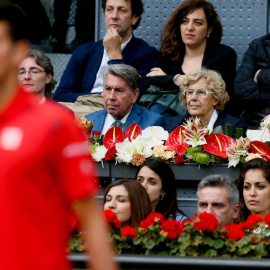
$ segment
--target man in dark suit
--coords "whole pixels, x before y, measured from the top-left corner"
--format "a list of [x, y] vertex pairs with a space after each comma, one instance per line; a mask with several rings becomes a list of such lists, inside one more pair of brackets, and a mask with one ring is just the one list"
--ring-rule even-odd
[[134, 67], [123, 64], [118, 64], [107, 66], [104, 72], [104, 88], [103, 92], [104, 106], [105, 109], [86, 115], [86, 120], [93, 120], [94, 124], [93, 131], [102, 131], [102, 135], [106, 133], [108, 129], [114, 125], [118, 120], [120, 125], [126, 123], [123, 129], [124, 132], [129, 126], [135, 122], [143, 129], [147, 128], [149, 126], [160, 126], [166, 129], [166, 122], [165, 117], [148, 110], [136, 104], [135, 103], [139, 95], [139, 87], [140, 81], [139, 74]]
[[102, 0], [102, 6], [105, 12], [105, 23], [107, 28], [107, 32], [103, 40], [96, 42], [89, 43], [79, 46], [74, 52], [68, 64], [53, 98], [57, 101], [68, 102], [75, 102], [78, 97], [82, 95], [96, 94], [100, 96], [103, 90], [103, 72], [105, 67], [112, 64], [119, 64], [124, 63], [132, 66], [137, 69], [141, 77], [141, 81], [153, 66], [159, 54], [155, 48], [151, 47], [143, 40], [133, 36], [132, 31], [138, 27], [143, 10], [143, 5], [141, 0]]

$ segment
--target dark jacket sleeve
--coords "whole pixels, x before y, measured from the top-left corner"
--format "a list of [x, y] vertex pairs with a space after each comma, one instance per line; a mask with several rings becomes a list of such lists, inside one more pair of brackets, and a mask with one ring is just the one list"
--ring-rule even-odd
[[[103, 49], [101, 41], [84, 44], [78, 47], [73, 53], [69, 61], [63, 74], [60, 82], [54, 94], [53, 99], [57, 101], [70, 102], [75, 102], [78, 96], [85, 95], [90, 93], [95, 81], [98, 70], [100, 66], [103, 54]], [[95, 57], [92, 56], [95, 55]]]
[[181, 67], [181, 60], [180, 63], [173, 62], [172, 60], [167, 57], [160, 55], [155, 64], [154, 67], [158, 67], [162, 69], [166, 74], [165, 76], [160, 76], [146, 77], [145, 79], [144, 86], [144, 90], [148, 89], [151, 85], [157, 86], [162, 88], [165, 90], [174, 90], [180, 88], [174, 83], [173, 79], [175, 75], [180, 73]]
[[[270, 100], [270, 75], [269, 58], [265, 53], [262, 39], [256, 39], [251, 43], [244, 56], [241, 64], [238, 70], [235, 80], [235, 93], [237, 98], [242, 100], [249, 101]], [[262, 69], [257, 77], [257, 84], [254, 80], [255, 73], [260, 69]]]

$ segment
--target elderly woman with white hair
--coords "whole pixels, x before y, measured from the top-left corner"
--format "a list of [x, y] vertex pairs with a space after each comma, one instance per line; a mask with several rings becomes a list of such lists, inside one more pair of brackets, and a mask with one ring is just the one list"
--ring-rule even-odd
[[192, 72], [186, 76], [180, 88], [181, 89], [180, 100], [187, 108], [188, 114], [182, 116], [172, 117], [169, 120], [167, 128], [169, 132], [173, 131], [177, 127], [184, 123], [186, 119], [190, 118], [195, 119], [197, 116], [200, 120], [200, 128], [207, 126], [210, 134], [216, 126], [221, 126], [225, 132], [225, 128], [226, 124], [231, 124], [235, 135], [236, 128], [243, 128], [245, 133], [247, 126], [244, 121], [223, 112], [225, 105], [229, 99], [229, 96], [227, 92], [225, 83], [220, 74], [213, 70], [201, 69], [201, 70]]

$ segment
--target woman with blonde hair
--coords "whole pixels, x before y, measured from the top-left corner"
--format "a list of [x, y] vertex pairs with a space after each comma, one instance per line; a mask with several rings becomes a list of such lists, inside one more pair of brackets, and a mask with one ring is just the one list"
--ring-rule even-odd
[[169, 132], [173, 131], [178, 126], [184, 123], [187, 118], [195, 119], [197, 116], [200, 120], [199, 128], [204, 128], [206, 125], [210, 134], [216, 126], [221, 126], [224, 132], [226, 124], [231, 124], [235, 135], [236, 128], [243, 128], [244, 132], [246, 131], [247, 127], [245, 122], [224, 112], [223, 112], [225, 105], [229, 99], [228, 93], [226, 91], [226, 86], [224, 81], [219, 73], [215, 71], [204, 69], [197, 71], [195, 71], [187, 75], [183, 80], [181, 87], [180, 101], [186, 106], [188, 114], [183, 116], [171, 117], [167, 128]]

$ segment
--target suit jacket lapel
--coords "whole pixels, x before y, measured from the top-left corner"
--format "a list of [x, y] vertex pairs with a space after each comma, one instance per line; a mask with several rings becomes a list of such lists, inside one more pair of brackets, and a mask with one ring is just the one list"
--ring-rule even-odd
[[94, 125], [93, 130], [96, 131], [102, 131], [105, 121], [106, 116], [107, 114], [105, 110], [101, 110], [100, 112], [101, 113], [97, 115], [96, 118], [98, 118], [94, 121]]
[[[93, 87], [96, 80], [96, 76], [100, 67], [103, 56], [104, 48], [102, 43], [102, 39], [101, 41], [98, 41], [98, 43], [91, 55], [90, 54], [88, 60], [87, 65], [87, 69], [86, 73], [87, 75], [86, 88], [88, 88], [88, 86], [90, 90], [89, 93], [90, 93]], [[93, 54], [95, 55], [93, 58]]]
[[142, 119], [141, 115], [141, 111], [140, 106], [136, 105], [138, 104], [133, 104], [132, 110], [131, 111], [127, 119], [125, 127], [123, 129], [124, 132], [129, 126], [135, 122], [136, 123], [139, 125], [140, 125], [141, 117]]

